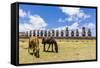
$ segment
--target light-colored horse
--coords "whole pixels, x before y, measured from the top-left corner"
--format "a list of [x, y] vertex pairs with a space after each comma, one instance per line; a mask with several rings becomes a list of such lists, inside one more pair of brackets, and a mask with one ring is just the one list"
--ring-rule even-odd
[[[34, 36], [31, 36], [29, 39], [29, 44], [28, 51], [30, 54], [34, 54], [35, 57], [38, 58], [40, 57], [39, 52], [39, 41], [38, 37]], [[32, 50], [32, 52], [29, 51]]]

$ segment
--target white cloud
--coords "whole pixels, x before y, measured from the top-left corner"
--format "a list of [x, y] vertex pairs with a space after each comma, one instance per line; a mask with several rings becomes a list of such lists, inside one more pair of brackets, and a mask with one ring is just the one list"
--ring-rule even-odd
[[56, 28], [52, 28], [52, 29], [57, 30], [63, 30], [67, 29], [65, 28], [69, 26], [66, 25], [65, 26], [61, 26]]
[[66, 29], [67, 26], [69, 29], [69, 30], [73, 30], [81, 28], [79, 27], [79, 23], [77, 22], [73, 23], [72, 25], [68, 26], [69, 25], [62, 26], [55, 28], [52, 29], [58, 30], [62, 30]]
[[26, 12], [21, 9], [19, 9], [19, 16], [21, 17], [25, 17], [26, 16]]
[[79, 24], [80, 23], [76, 22], [69, 26], [69, 29], [73, 29], [74, 30], [75, 29], [79, 29]]
[[91, 17], [90, 16], [90, 15], [85, 14], [83, 11], [81, 11], [76, 15], [80, 18], [86, 19]]
[[29, 17], [29, 21], [31, 25], [32, 24], [34, 28], [38, 29], [41, 28], [48, 26], [47, 25], [47, 24], [44, 20], [43, 18], [38, 15], [32, 15], [34, 16], [30, 15]]
[[90, 15], [84, 15], [84, 19], [90, 18]]
[[65, 20], [61, 18], [60, 19], [59, 17], [58, 22], [65, 22]]
[[80, 8], [76, 8], [68, 7], [60, 7], [60, 9], [61, 9], [63, 13], [70, 15], [74, 15], [80, 12]]
[[24, 26], [24, 24], [19, 24], [19, 33], [21, 31], [25, 31], [26, 30]]
[[87, 15], [84, 11], [79, 8], [74, 8], [76, 7], [72, 8], [74, 7], [60, 7], [61, 11], [66, 15], [69, 16], [65, 19], [62, 20], [67, 21], [72, 22], [70, 21], [79, 22], [81, 20], [83, 20], [91, 17], [89, 16], [91, 15]]
[[22, 31], [28, 31], [33, 29], [32, 25], [31, 24], [23, 23], [24, 24], [20, 23], [19, 26], [19, 31], [22, 32], [20, 31], [24, 32]]
[[70, 22], [73, 21], [73, 18], [71, 17], [67, 18], [65, 20]]
[[89, 23], [87, 27], [93, 29], [95, 29], [95, 24], [91, 23]]
[[82, 11], [81, 10], [78, 14], [77, 12], [77, 15], [79, 18], [83, 18], [86, 14]]
[[87, 23], [82, 26], [92, 29], [95, 29], [95, 24], [91, 22], [89, 23]]
[[[38, 14], [33, 15], [29, 12], [26, 13], [27, 16], [25, 16], [29, 19], [27, 20], [29, 21], [25, 22], [24, 21], [19, 23], [19, 29], [20, 33], [22, 31], [27, 31], [35, 29], [46, 29], [44, 28], [48, 25], [47, 24], [41, 16], [37, 15]], [[24, 17], [24, 16], [23, 15], [23, 17]]]

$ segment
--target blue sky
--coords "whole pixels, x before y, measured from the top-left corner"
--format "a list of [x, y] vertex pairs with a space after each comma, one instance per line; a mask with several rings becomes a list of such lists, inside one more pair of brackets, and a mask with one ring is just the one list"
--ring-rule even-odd
[[26, 5], [20, 4], [19, 7], [19, 31], [25, 31], [35, 29], [57, 29], [62, 30], [60, 29], [65, 29], [65, 27], [69, 27], [70, 30], [79, 29], [81, 31], [80, 29], [84, 26], [88, 29], [89, 27], [92, 31], [92, 35], [95, 36], [95, 31], [96, 31], [95, 27], [96, 21], [96, 9], [94, 8], [83, 8], [75, 7], [77, 8], [73, 7], [64, 7], [52, 6], [48, 6], [32, 5]]

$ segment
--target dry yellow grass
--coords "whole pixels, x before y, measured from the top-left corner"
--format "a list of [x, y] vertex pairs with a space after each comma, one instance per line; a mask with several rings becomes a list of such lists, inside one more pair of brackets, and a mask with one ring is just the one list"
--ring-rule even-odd
[[[41, 38], [40, 41], [40, 58], [36, 58], [28, 53], [28, 48], [27, 50], [28, 46], [28, 39], [20, 39], [19, 44], [19, 62], [20, 64], [35, 63], [51, 62], [55, 61], [59, 62], [60, 61], [70, 61], [85, 60], [91, 60], [96, 59], [96, 41], [94, 40], [83, 40], [69, 39], [56, 39], [58, 44], [59, 50], [59, 52], [58, 53], [48, 52], [43, 52], [43, 45], [41, 43]], [[48, 46], [47, 44], [46, 46]]]

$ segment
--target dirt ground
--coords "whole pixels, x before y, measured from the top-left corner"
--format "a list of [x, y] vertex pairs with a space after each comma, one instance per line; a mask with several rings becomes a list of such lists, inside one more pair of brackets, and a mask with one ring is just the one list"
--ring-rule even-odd
[[[94, 38], [94, 40], [90, 40], [84, 39], [86, 40], [72, 39], [56, 39], [56, 40], [58, 44], [59, 51], [58, 53], [52, 52], [43, 52], [43, 45], [41, 43], [41, 39], [39, 40], [40, 42], [40, 58], [36, 58], [34, 55], [30, 55], [28, 52], [28, 41], [30, 40], [26, 39], [21, 39], [20, 37], [19, 41], [20, 39], [19, 44], [19, 62], [20, 64], [35, 63], [40, 63], [49, 62], [53, 62], [57, 61], [55, 62], [64, 61], [70, 61], [85, 60], [91, 60], [96, 59], [96, 42]], [[46, 45], [47, 47], [49, 46], [47, 45]]]

